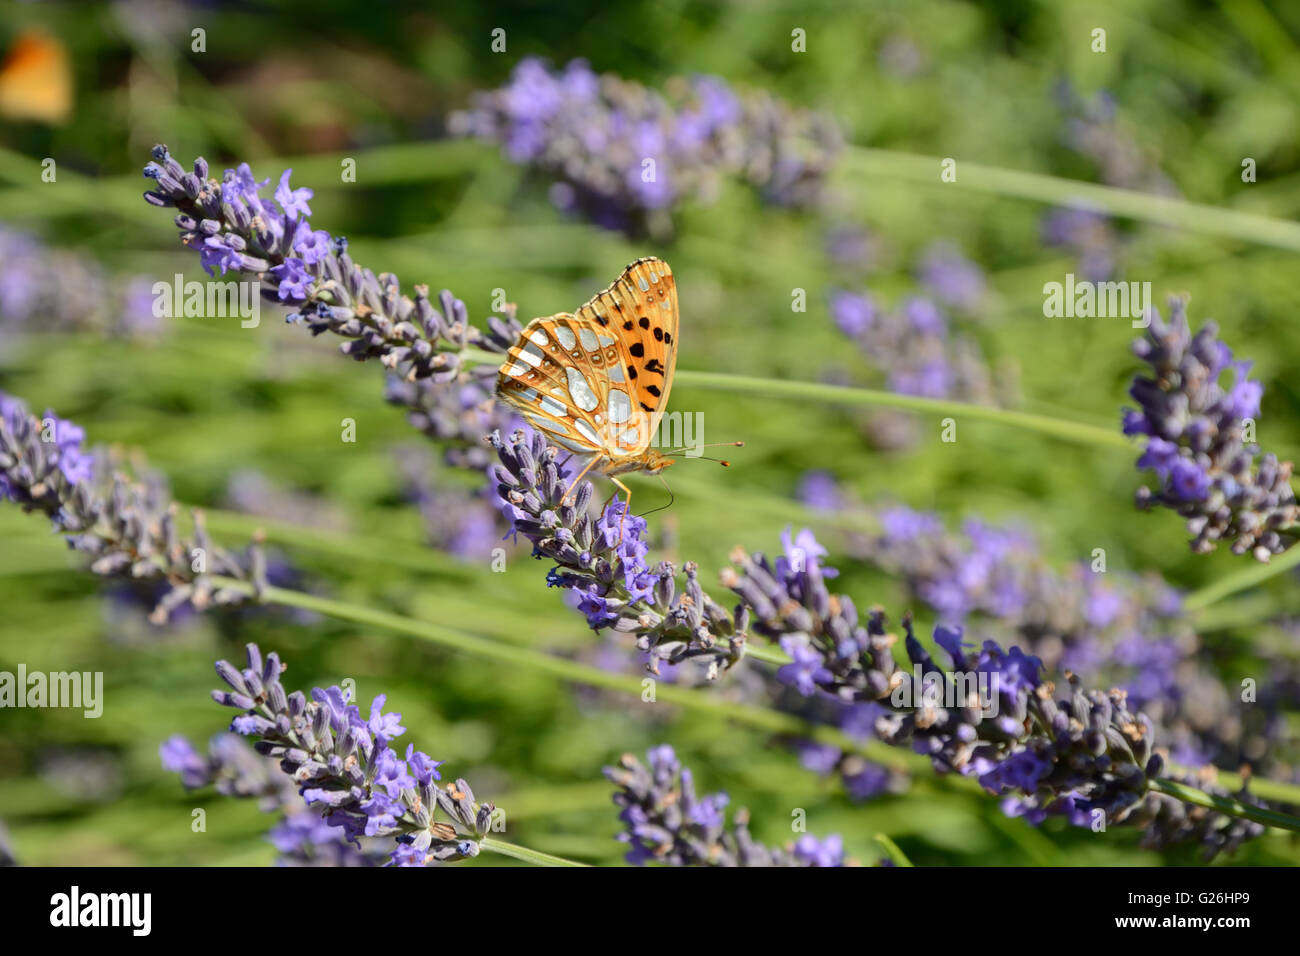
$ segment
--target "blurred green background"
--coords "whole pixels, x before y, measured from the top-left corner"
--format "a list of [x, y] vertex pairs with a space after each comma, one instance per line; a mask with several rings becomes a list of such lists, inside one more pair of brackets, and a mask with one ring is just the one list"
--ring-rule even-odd
[[[4, 5], [2, 43], [37, 25], [66, 44], [76, 77], [75, 116], [65, 125], [0, 122], [0, 219], [124, 275], [202, 277], [196, 258], [178, 246], [169, 215], [139, 201], [149, 146], [164, 141], [182, 162], [206, 155], [215, 171], [248, 160], [261, 177], [293, 165], [295, 185], [315, 188], [313, 223], [349, 238], [356, 261], [462, 297], [474, 318], [489, 315], [492, 290], [504, 287], [524, 318], [576, 307], [640, 254], [668, 259], [682, 291], [681, 369], [878, 385], [880, 376], [843, 341], [827, 314], [825, 290], [846, 278], [827, 264], [821, 219], [763, 206], [749, 189], [729, 183], [714, 204], [680, 209], [672, 241], [634, 241], [556, 213], [542, 183], [482, 144], [445, 140], [445, 117], [532, 54], [560, 65], [574, 57], [656, 88], [673, 75], [707, 72], [835, 116], [852, 144], [1095, 181], [1097, 171], [1064, 146], [1057, 83], [1114, 95], [1120, 119], [1185, 198], [1287, 218], [1300, 206], [1300, 8], [1283, 4], [1183, 2], [957, 4], [910, 0], [872, 4], [678, 2], [542, 5], [44, 3]], [[507, 809], [513, 842], [598, 864], [621, 861], [618, 825], [600, 769], [623, 753], [670, 741], [706, 790], [726, 789], [763, 840], [786, 841], [792, 807], [806, 808], [812, 833], [841, 832], [851, 857], [878, 858], [872, 834], [889, 833], [917, 864], [1153, 865], [1194, 862], [1193, 851], [1142, 852], [1133, 831], [1096, 836], [1052, 821], [1039, 830], [1001, 815], [995, 801], [919, 772], [907, 793], [857, 804], [760, 731], [695, 710], [579, 688], [524, 667], [487, 662], [373, 629], [270, 611], [156, 632], [106, 602], [103, 582], [82, 571], [40, 519], [0, 508], [0, 670], [103, 670], [108, 701], [98, 721], [62, 710], [0, 712], [0, 811], [19, 861], [30, 864], [257, 864], [270, 862], [269, 818], [248, 801], [187, 793], [158, 765], [158, 743], [175, 732], [202, 743], [230, 720], [207, 697], [215, 657], [237, 660], [246, 640], [281, 653], [290, 690], [354, 678], [361, 702], [385, 692], [415, 744]], [[91, 440], [139, 450], [170, 479], [179, 502], [220, 506], [232, 475], [253, 469], [286, 493], [303, 494], [318, 537], [282, 547], [313, 591], [573, 657], [602, 643], [543, 581], [545, 567], [513, 547], [506, 574], [423, 547], [424, 521], [404, 496], [393, 449], [424, 441], [382, 397], [381, 369], [353, 364], [268, 309], [256, 331], [218, 320], [174, 319], [155, 337], [23, 333], [2, 339], [0, 388], [84, 425]], [[963, 421], [957, 445], [938, 443], [938, 420], [917, 419], [922, 440], [902, 452], [879, 452], [863, 439], [860, 411], [679, 386], [672, 407], [705, 412], [710, 440], [744, 438], [730, 470], [689, 462], [667, 474], [677, 501], [651, 519], [666, 556], [698, 561], [711, 591], [732, 547], [773, 550], [785, 525], [813, 527], [842, 571], [836, 589], [901, 614], [902, 587], [838, 553], [845, 522], [797, 505], [792, 492], [808, 469], [829, 469], [864, 502], [896, 500], [951, 516], [1023, 517], [1062, 566], [1104, 546], [1111, 569], [1154, 570], [1190, 590], [1243, 566], [1227, 552], [1193, 557], [1176, 516], [1134, 514], [1132, 452], [1085, 447], [998, 425]], [[906, 287], [919, 249], [946, 236], [988, 271], [991, 300], [974, 332], [993, 366], [1016, 383], [1024, 410], [1112, 426], [1134, 367], [1126, 321], [1043, 319], [1041, 286], [1072, 269], [1072, 257], [1039, 242], [1041, 203], [905, 179], [867, 176], [847, 158], [833, 177], [839, 221], [867, 228], [884, 250], [870, 285], [888, 295]], [[1156, 297], [1189, 292], [1194, 322], [1211, 316], [1267, 387], [1258, 440], [1285, 458], [1300, 448], [1293, 253], [1246, 242], [1126, 223], [1125, 277], [1152, 280]], [[1226, 674], [1247, 673], [1258, 641], [1280, 642], [1277, 629], [1253, 625], [1212, 635]], [[1297, 862], [1300, 842], [1273, 834], [1216, 865]], [[215, 513], [211, 526], [225, 544], [240, 546], [258, 522]], [[641, 508], [664, 497], [656, 481], [634, 478]], [[1294, 581], [1275, 578], [1263, 593], [1280, 610]], [[32, 178], [44, 156], [58, 159], [58, 183]], [[358, 159], [358, 182], [338, 182], [342, 156]], [[809, 312], [790, 313], [791, 288], [808, 289]], [[207, 833], [190, 833], [193, 806], [208, 809]], [[1240, 181], [1241, 158], [1258, 160], [1258, 183]], [[490, 53], [490, 31], [507, 29], [508, 53]], [[1107, 28], [1107, 53], [1090, 52], [1090, 30]], [[790, 53], [792, 28], [807, 30], [808, 53]], [[190, 53], [190, 29], [205, 28], [207, 52]], [[901, 43], [915, 56], [903, 70], [887, 54]], [[357, 421], [357, 443], [339, 442], [343, 418]], [[475, 478], [443, 471], [438, 480], [473, 487]]]

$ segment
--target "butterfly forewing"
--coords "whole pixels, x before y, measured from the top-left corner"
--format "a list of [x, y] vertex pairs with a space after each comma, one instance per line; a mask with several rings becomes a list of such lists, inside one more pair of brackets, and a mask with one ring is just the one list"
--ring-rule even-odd
[[614, 284], [591, 299], [574, 314], [566, 313], [534, 319], [523, 331], [500, 370], [497, 392], [534, 424], [568, 449], [614, 460], [636, 459], [646, 453], [665, 408], [675, 367], [678, 326], [677, 296], [671, 270], [661, 259], [645, 258], [632, 263]]

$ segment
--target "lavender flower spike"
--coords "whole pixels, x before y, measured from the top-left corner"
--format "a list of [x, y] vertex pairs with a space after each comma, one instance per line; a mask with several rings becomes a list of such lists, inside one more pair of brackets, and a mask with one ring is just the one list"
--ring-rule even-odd
[[706, 594], [698, 581], [698, 568], [692, 561], [684, 564], [685, 584], [680, 590], [675, 568], [668, 561], [649, 566], [645, 519], [632, 515], [623, 516], [624, 503], [616, 498], [597, 518], [588, 512], [594, 493], [592, 482], [582, 481], [563, 502], [569, 471], [542, 434], [516, 431], [508, 443], [496, 432], [490, 437], [500, 459], [493, 472], [502, 504], [516, 534], [523, 534], [533, 545], [534, 555], [556, 561], [546, 578], [548, 585], [572, 590], [580, 599], [579, 607], [594, 630], [604, 627], [637, 635], [637, 647], [651, 655], [650, 670], [657, 672], [658, 661], [674, 664], [690, 659], [707, 665], [710, 679], [740, 660], [744, 653], [746, 620], [743, 610], [733, 615]]
[[910, 615], [903, 619], [910, 670], [900, 668], [892, 653], [897, 637], [886, 632], [883, 611], [872, 609], [864, 626], [850, 597], [829, 593], [824, 580], [834, 572], [819, 562], [825, 550], [805, 531], [774, 562], [762, 555], [734, 554], [735, 568], [724, 571], [723, 580], [750, 610], [751, 632], [781, 643], [794, 660], [777, 677], [807, 696], [876, 706], [875, 734], [887, 743], [909, 746], [930, 758], [936, 770], [974, 777], [988, 792], [1003, 797], [1005, 811], [1039, 820], [1049, 814], [1062, 814], [1078, 825], [1096, 823], [1098, 812], [1106, 823], [1146, 827], [1146, 845], [1157, 846], [1180, 839], [1198, 838], [1211, 856], [1263, 831], [1257, 823], [1189, 809], [1151, 789], [1150, 781], [1163, 773], [1164, 758], [1155, 751], [1151, 722], [1143, 713], [1130, 711], [1125, 692], [1085, 690], [1078, 676], [1067, 672], [1064, 696], [1043, 676], [1041, 661], [1014, 647], [1006, 651], [990, 640], [978, 648], [964, 642], [961, 629], [935, 628], [934, 639], [952, 663], [946, 666], [934, 659], [913, 634]]
[[153, 148], [153, 159], [143, 171], [156, 185], [144, 195], [149, 204], [177, 209], [176, 223], [182, 243], [198, 252], [205, 269], [241, 272], [261, 282], [264, 297], [296, 308], [287, 319], [304, 322], [314, 336], [329, 331], [346, 339], [339, 349], [358, 361], [376, 358], [405, 379], [452, 380], [462, 369], [458, 353], [469, 346], [503, 352], [518, 334], [517, 323], [493, 319], [487, 334], [469, 324], [465, 304], [444, 289], [436, 305], [429, 299], [427, 287], [416, 286], [414, 299], [403, 294], [397, 277], [388, 273], [378, 275], [356, 264], [347, 253], [347, 240], [310, 227], [310, 189], [289, 186], [290, 169], [283, 173], [272, 199], [259, 195], [270, 180], [257, 182], [247, 164], [226, 171], [222, 182], [208, 176], [208, 164], [200, 157], [188, 173], [161, 144]]
[[272, 199], [259, 195], [270, 180], [257, 181], [247, 163], [226, 171], [222, 182], [207, 178], [207, 163], [196, 159], [193, 173], [187, 173], [163, 146], [156, 146], [144, 174], [157, 184], [144, 197], [153, 205], [177, 208], [181, 242], [198, 252], [205, 269], [233, 270], [261, 283], [263, 297], [294, 308], [287, 321], [303, 323], [314, 336], [329, 332], [344, 338], [339, 350], [358, 361], [376, 358], [391, 372], [386, 398], [410, 410], [410, 422], [434, 439], [459, 445], [448, 454], [450, 463], [480, 469], [489, 463], [480, 438], [494, 428], [514, 428], [515, 416], [493, 402], [496, 368], [491, 363], [473, 366], [461, 362], [459, 352], [470, 347], [503, 354], [521, 330], [512, 306], [487, 320], [487, 332], [470, 324], [466, 305], [445, 289], [432, 301], [426, 286], [415, 286], [414, 299], [402, 293], [397, 277], [389, 273], [377, 274], [355, 263], [347, 252], [347, 240], [313, 228], [309, 222], [311, 189], [290, 187], [286, 170]]
[[632, 845], [626, 859], [631, 863], [659, 862], [679, 866], [693, 865], [727, 867], [796, 866], [845, 866], [841, 839], [834, 834], [823, 841], [807, 833], [788, 848], [769, 847], [753, 840], [748, 831], [748, 811], [739, 810], [730, 826], [726, 826], [725, 809], [729, 799], [725, 793], [696, 796], [691, 769], [683, 767], [670, 746], [662, 745], [649, 750], [646, 765], [630, 754], [623, 755], [617, 767], [605, 767], [604, 774], [619, 788], [613, 797], [627, 830], [619, 839]]
[[[1147, 436], [1145, 450], [1136, 465], [1155, 471], [1160, 483], [1158, 489], [1141, 488], [1136, 496], [1139, 508], [1163, 505], [1185, 517], [1195, 553], [1212, 551], [1219, 540], [1230, 540], [1233, 554], [1249, 553], [1262, 562], [1290, 546], [1282, 535], [1293, 532], [1300, 515], [1290, 483], [1292, 464], [1260, 452], [1259, 445], [1245, 442], [1245, 420], [1258, 416], [1263, 385], [1248, 378], [1251, 362], [1233, 361], [1231, 350], [1217, 338], [1217, 326], [1208, 322], [1194, 337], [1189, 331], [1185, 300], [1173, 299], [1168, 324], [1155, 314], [1145, 336], [1133, 344], [1134, 353], [1151, 366], [1152, 376], [1137, 376], [1129, 392], [1140, 408], [1124, 410], [1124, 434]], [[1220, 384], [1221, 375], [1231, 369], [1232, 385]]]
[[772, 204], [815, 207], [842, 143], [842, 132], [829, 116], [795, 109], [765, 92], [738, 94], [721, 78], [710, 76], [671, 79], [666, 85], [669, 96], [613, 75], [597, 76], [584, 60], [575, 60], [554, 73], [538, 58], [526, 58], [517, 65], [507, 86], [475, 95], [472, 109], [451, 115], [449, 123], [452, 133], [498, 143], [509, 160], [538, 170], [555, 180], [549, 192], [554, 206], [581, 215], [603, 227], [635, 233], [667, 234], [671, 228], [670, 211], [688, 200], [711, 202], [724, 178], [747, 179]]
[[257, 798], [261, 811], [279, 814], [279, 820], [266, 836], [280, 852], [275, 864], [290, 866], [378, 866], [388, 862], [389, 854], [381, 840], [367, 840], [360, 848], [345, 839], [341, 830], [328, 824], [303, 802], [293, 781], [280, 770], [279, 761], [271, 757], [260, 755], [239, 735], [227, 732], [212, 737], [206, 755], [201, 755], [185, 737], [177, 734], [163, 742], [159, 750], [163, 769], [179, 774], [183, 786], [188, 792], [214, 784], [217, 793], [236, 798]]
[[73, 548], [92, 557], [91, 570], [103, 576], [160, 581], [167, 587], [151, 617], [155, 624], [166, 623], [173, 611], [188, 603], [201, 610], [211, 604], [228, 605], [248, 600], [245, 592], [216, 586], [210, 578], [217, 575], [252, 581], [255, 593], [266, 586], [256, 546], [245, 563], [213, 545], [207, 536], [201, 513], [195, 512], [193, 536], [183, 537], [177, 523], [177, 508], [160, 478], [141, 482], [130, 479], [107, 453], [87, 453], [83, 448], [84, 430], [48, 411], [43, 419], [28, 412], [22, 402], [0, 392], [0, 496], [18, 504], [25, 511], [42, 511]]
[[[368, 718], [362, 716], [349, 691], [335, 687], [313, 689], [310, 702], [302, 692], [287, 693], [279, 680], [283, 667], [274, 651], [263, 658], [257, 645], [247, 644], [247, 667], [241, 671], [222, 659], [215, 668], [230, 690], [213, 690], [212, 697], [220, 704], [247, 711], [232, 722], [231, 730], [255, 739], [254, 748], [261, 754], [279, 758], [281, 769], [290, 775], [309, 807], [327, 824], [341, 829], [342, 835], [359, 846], [362, 837], [385, 837], [397, 840], [390, 858], [393, 865], [414, 866], [465, 859], [479, 854], [479, 842], [493, 826], [494, 803], [476, 803], [469, 785], [461, 779], [438, 789], [439, 763], [409, 744], [403, 757], [391, 745], [404, 731], [398, 714], [383, 714], [384, 695], [374, 698]], [[440, 808], [451, 822], [436, 820], [433, 815]]]

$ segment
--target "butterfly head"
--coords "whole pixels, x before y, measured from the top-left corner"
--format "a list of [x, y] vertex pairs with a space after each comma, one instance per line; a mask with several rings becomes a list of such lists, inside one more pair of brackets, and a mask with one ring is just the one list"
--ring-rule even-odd
[[675, 463], [675, 459], [662, 454], [650, 448], [643, 458], [642, 470], [649, 474], [658, 474], [663, 470]]
[[636, 472], [641, 472], [654, 475], [675, 463], [675, 459], [662, 454], [654, 449], [647, 449], [643, 454], [623, 458], [611, 459], [605, 467], [601, 469], [604, 474], [611, 476]]

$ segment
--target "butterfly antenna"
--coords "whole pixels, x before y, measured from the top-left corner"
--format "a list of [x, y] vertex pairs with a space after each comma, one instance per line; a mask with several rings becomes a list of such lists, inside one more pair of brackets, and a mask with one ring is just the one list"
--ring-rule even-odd
[[[679, 453], [683, 454], [696, 448], [719, 447], [744, 447], [744, 441], [732, 441], [730, 442], [722, 442], [708, 443], [698, 446], [685, 447], [670, 449], [665, 454], [675, 454]], [[704, 460], [714, 461], [719, 463], [726, 467], [730, 467], [730, 462], [726, 460], [701, 455], [697, 456], [688, 455], [685, 457], [698, 457]]]

